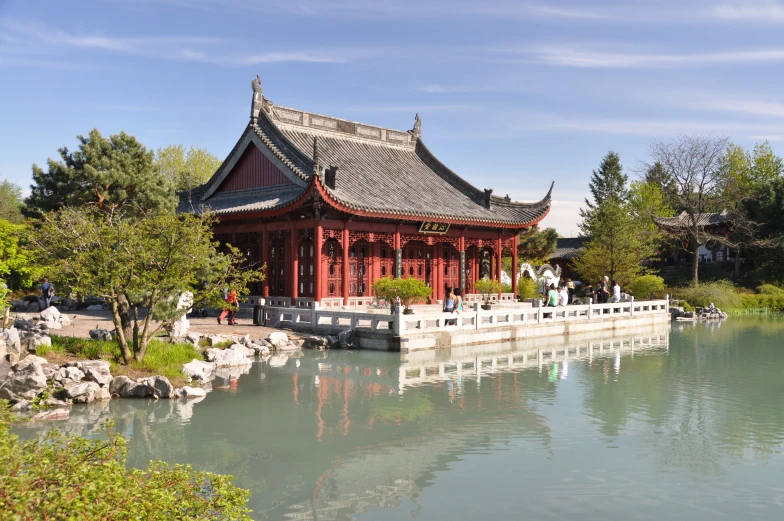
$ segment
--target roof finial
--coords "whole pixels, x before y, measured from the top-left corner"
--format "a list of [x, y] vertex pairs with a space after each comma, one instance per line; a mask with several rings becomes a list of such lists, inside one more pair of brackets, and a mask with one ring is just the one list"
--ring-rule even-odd
[[421, 119], [418, 113], [415, 116], [415, 123], [413, 129], [410, 131], [414, 138], [421, 138]]
[[257, 118], [262, 105], [263, 95], [262, 96], [261, 81], [259, 75], [258, 74], [254, 80], [251, 83], [253, 93], [251, 113], [251, 120], [255, 121]]
[[313, 151], [313, 164], [314, 174], [317, 175], [319, 174], [321, 169], [320, 166], [319, 150], [318, 143], [318, 136], [314, 136]]

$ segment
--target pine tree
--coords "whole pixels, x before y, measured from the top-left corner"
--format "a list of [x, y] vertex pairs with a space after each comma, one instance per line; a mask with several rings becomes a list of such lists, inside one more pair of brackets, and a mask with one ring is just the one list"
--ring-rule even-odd
[[623, 172], [618, 153], [611, 151], [603, 158], [598, 171], [593, 171], [589, 185], [589, 189], [593, 198], [592, 203], [587, 197], [585, 201], [589, 211], [594, 209], [604, 203], [607, 199], [614, 198], [619, 201], [625, 201], [628, 193], [626, 185], [628, 178]]
[[161, 176], [155, 163], [153, 151], [147, 149], [132, 136], [123, 132], [105, 138], [97, 129], [93, 129], [88, 136], [77, 136], [79, 143], [78, 149], [71, 153], [65, 146], [59, 150], [61, 161], [49, 159], [46, 171], [33, 164], [33, 182], [30, 195], [25, 201], [23, 212], [26, 216], [37, 218], [49, 211], [65, 207], [93, 205], [103, 210], [121, 209], [125, 213], [143, 213], [149, 210], [173, 210], [176, 198], [171, 184]]

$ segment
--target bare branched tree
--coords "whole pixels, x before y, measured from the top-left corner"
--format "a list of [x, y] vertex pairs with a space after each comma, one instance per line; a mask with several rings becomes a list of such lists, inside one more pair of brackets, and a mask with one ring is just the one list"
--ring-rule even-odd
[[662, 184], [661, 188], [665, 195], [687, 214], [685, 226], [666, 228], [667, 233], [685, 238], [693, 254], [692, 278], [694, 283], [698, 284], [699, 254], [700, 245], [713, 238], [708, 236], [701, 220], [705, 213], [722, 210], [722, 158], [729, 141], [727, 137], [702, 136], [689, 136], [681, 135], [670, 141], [654, 141], [650, 148], [650, 154], [654, 162], [658, 162], [666, 173], [671, 177], [672, 182]]

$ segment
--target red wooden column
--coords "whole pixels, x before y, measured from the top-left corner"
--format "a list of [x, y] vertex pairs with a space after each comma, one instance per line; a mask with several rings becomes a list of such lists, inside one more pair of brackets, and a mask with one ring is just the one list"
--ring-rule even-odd
[[461, 234], [459, 241], [458, 248], [460, 272], [459, 281], [459, 285], [462, 292], [465, 293], [466, 280], [465, 279], [465, 271], [467, 259], [465, 257], [465, 240], [463, 235]]
[[501, 301], [501, 292], [502, 290], [500, 286], [501, 282], [502, 264], [502, 248], [503, 250], [502, 240], [499, 233], [499, 237], [496, 241], [497, 246], [496, 248], [497, 280], [499, 284], [498, 300]]
[[349, 231], [347, 227], [347, 222], [344, 222], [344, 225], [342, 233], [342, 253], [343, 257], [342, 266], [342, 286], [343, 302], [344, 306], [348, 306], [349, 290]]
[[320, 220], [317, 223], [315, 234], [315, 249], [313, 262], [315, 263], [315, 277], [314, 300], [316, 302], [321, 303], [322, 297], [323, 270], [322, 263], [323, 231], [323, 227]]
[[380, 277], [380, 243], [375, 239], [370, 245], [371, 264], [369, 276], [367, 293], [372, 295], [372, 283]]
[[435, 290], [433, 293], [435, 300], [444, 300], [446, 296], [445, 295], [443, 272], [444, 271], [443, 250], [443, 243], [436, 243], [434, 250], [434, 255], [436, 255], [436, 275], [434, 278], [434, 282], [436, 286]]
[[295, 300], [298, 296], [298, 235], [295, 223], [292, 222], [290, 226], [291, 243], [290, 246], [291, 255], [290, 266], [290, 282], [292, 305], [295, 305], [294, 298]]
[[395, 229], [394, 238], [394, 274], [392, 274], [394, 278], [400, 278], [402, 275], [402, 265], [401, 244], [401, 240], [399, 228], [399, 224]]
[[270, 274], [269, 265], [269, 232], [265, 224], [262, 234], [262, 260], [264, 267], [263, 271], [265, 279], [263, 283], [263, 297], [269, 297], [269, 278]]
[[518, 253], [517, 240], [517, 232], [515, 232], [512, 241], [512, 289], [514, 296], [515, 302], [518, 297], [517, 287], [518, 279], [518, 274], [517, 257]]

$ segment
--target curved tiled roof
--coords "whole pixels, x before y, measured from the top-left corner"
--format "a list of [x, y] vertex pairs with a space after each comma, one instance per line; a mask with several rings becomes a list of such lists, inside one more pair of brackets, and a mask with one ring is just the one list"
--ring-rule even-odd
[[723, 224], [732, 220], [732, 216], [725, 210], [719, 213], [702, 213], [694, 215], [693, 221], [685, 210], [677, 216], [668, 218], [653, 217], [653, 221], [659, 226], [669, 228], [689, 228], [696, 222], [697, 227], [702, 227]]
[[[344, 210], [385, 218], [429, 219], [517, 227], [527, 226], [540, 220], [549, 212], [552, 188], [542, 200], [534, 203], [522, 203], [491, 195], [492, 191], [478, 189], [446, 167], [424, 145], [417, 129], [407, 132], [368, 125], [273, 105], [269, 100], [255, 98], [251, 122], [226, 160], [206, 184], [181, 197], [181, 207], [185, 212], [191, 201], [199, 201], [216, 213], [237, 213], [278, 209], [291, 203], [313, 182], [314, 171], [323, 172], [323, 167], [337, 167], [334, 187], [318, 183], [328, 201]], [[300, 186], [277, 187], [287, 193], [279, 193], [269, 188], [217, 193], [216, 189], [224, 180], [250, 141], [263, 146], [299, 179]], [[314, 139], [318, 137], [318, 166], [314, 157]]]

